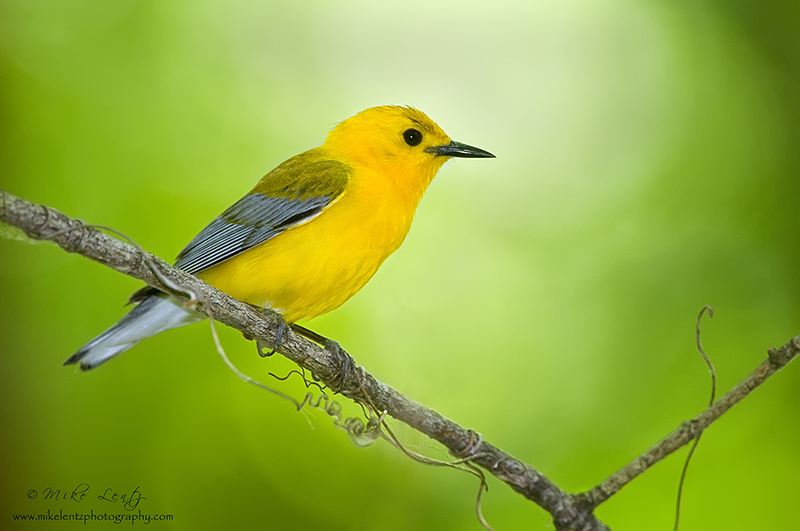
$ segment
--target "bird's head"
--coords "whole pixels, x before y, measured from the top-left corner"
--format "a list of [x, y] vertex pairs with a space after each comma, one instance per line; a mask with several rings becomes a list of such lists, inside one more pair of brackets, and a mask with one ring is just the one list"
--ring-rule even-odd
[[342, 122], [330, 132], [324, 146], [335, 156], [341, 156], [345, 161], [364, 166], [405, 185], [417, 188], [420, 197], [443, 163], [453, 157], [476, 158], [494, 158], [492, 154], [484, 150], [451, 140], [437, 124], [421, 111], [410, 107], [386, 105], [368, 109]]

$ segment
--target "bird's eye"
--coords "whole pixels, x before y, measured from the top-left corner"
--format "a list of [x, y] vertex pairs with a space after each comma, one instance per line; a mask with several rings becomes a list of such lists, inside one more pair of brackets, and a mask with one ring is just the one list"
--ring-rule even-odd
[[405, 131], [403, 134], [404, 141], [410, 146], [416, 146], [420, 144], [422, 140], [422, 133], [417, 130], [412, 128]]

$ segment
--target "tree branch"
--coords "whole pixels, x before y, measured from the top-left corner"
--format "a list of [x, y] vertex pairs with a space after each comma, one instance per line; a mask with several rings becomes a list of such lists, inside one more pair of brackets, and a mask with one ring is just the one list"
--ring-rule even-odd
[[640, 474], [656, 463], [696, 438], [710, 425], [772, 375], [785, 366], [800, 353], [800, 335], [779, 349], [768, 349], [768, 358], [746, 378], [707, 409], [689, 421], [684, 422], [664, 439], [607, 479], [583, 495], [587, 497], [593, 506], [598, 506]]
[[[538, 471], [482, 439], [476, 432], [460, 426], [433, 410], [409, 398], [378, 380], [359, 367], [357, 378], [348, 378], [343, 387], [340, 380], [341, 360], [331, 352], [285, 328], [278, 352], [310, 371], [312, 375], [335, 391], [376, 408], [443, 444], [455, 457], [468, 458], [550, 513], [558, 530], [600, 531], [610, 529], [593, 515], [593, 510], [646, 469], [698, 436], [705, 428], [756, 387], [795, 357], [800, 349], [800, 336], [778, 350], [770, 350], [768, 359], [750, 376], [711, 407], [673, 432], [669, 436], [592, 490], [578, 494], [567, 493]], [[274, 345], [282, 320], [278, 314], [258, 309], [234, 299], [152, 255], [120, 241], [44, 205], [36, 205], [0, 189], [0, 219], [23, 230], [30, 238], [51, 240], [68, 252], [80, 254], [168, 293], [185, 302], [195, 293], [199, 301], [197, 309], [263, 343]], [[167, 279], [166, 286], [159, 278]], [[160, 272], [153, 272], [153, 264]]]

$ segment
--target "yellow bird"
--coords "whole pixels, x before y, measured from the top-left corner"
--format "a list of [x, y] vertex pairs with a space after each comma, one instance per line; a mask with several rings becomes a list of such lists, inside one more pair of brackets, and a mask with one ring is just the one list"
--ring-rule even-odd
[[[379, 106], [364, 111], [340, 123], [328, 135], [323, 145], [292, 157], [264, 176], [253, 190], [211, 222], [179, 254], [175, 265], [245, 303], [278, 311], [288, 324], [322, 315], [342, 305], [367, 283], [387, 257], [401, 245], [409, 230], [417, 205], [440, 167], [451, 157], [493, 158], [490, 152], [451, 140], [439, 126], [418, 109], [398, 106]], [[89, 370], [126, 350], [142, 340], [163, 331], [199, 321], [205, 316], [182, 306], [177, 299], [151, 288], [144, 288], [130, 299], [139, 304], [118, 322], [67, 359], [65, 365], [80, 363], [82, 370]]]

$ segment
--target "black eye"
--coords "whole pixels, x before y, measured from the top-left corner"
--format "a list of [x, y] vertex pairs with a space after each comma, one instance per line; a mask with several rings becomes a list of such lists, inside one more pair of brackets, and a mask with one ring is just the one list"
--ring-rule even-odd
[[405, 131], [403, 134], [404, 141], [410, 146], [416, 146], [420, 144], [422, 140], [422, 133], [417, 130], [412, 128]]

